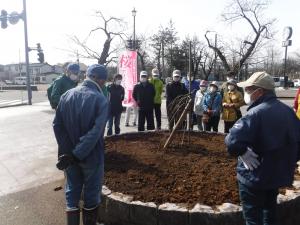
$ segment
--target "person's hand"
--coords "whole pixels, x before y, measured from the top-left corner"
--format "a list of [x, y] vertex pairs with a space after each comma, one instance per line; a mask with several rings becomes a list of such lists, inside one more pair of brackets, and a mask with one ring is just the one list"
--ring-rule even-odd
[[231, 107], [231, 108], [236, 106], [232, 103], [227, 105], [229, 106], [227, 107]]
[[239, 158], [242, 162], [246, 169], [251, 170], [251, 171], [257, 168], [260, 164], [260, 163], [257, 158], [258, 158], [258, 155], [252, 151], [252, 149], [248, 147], [246, 152], [241, 156], [239, 156]]
[[224, 108], [228, 107], [229, 104], [227, 103], [223, 103], [223, 107], [226, 107]]
[[72, 155], [66, 154], [62, 154], [64, 155], [59, 156], [58, 161], [56, 165], [56, 167], [60, 170], [64, 170], [66, 169], [70, 166], [79, 162], [79, 160]]

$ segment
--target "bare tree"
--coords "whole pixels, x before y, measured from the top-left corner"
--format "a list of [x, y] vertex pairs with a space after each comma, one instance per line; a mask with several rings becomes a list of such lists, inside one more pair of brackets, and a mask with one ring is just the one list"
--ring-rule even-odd
[[216, 46], [212, 44], [208, 36], [209, 31], [206, 32], [205, 37], [209, 47], [215, 51], [220, 59], [226, 71], [232, 71], [236, 74], [238, 74], [241, 67], [245, 64], [246, 60], [254, 54], [256, 48], [259, 44], [262, 39], [268, 39], [272, 38], [273, 34], [271, 30], [272, 26], [276, 19], [265, 19], [263, 13], [268, 5], [268, 0], [232, 0], [232, 1], [225, 10], [225, 11], [222, 15], [224, 21], [231, 24], [237, 21], [241, 21], [246, 22], [252, 31], [247, 35], [245, 37], [241, 43], [239, 50], [235, 50], [240, 54], [240, 58], [231, 64], [228, 60], [228, 55], [225, 50], [224, 46]]
[[[116, 37], [123, 39], [125, 28], [125, 23], [121, 18], [112, 17], [106, 18], [101, 11], [96, 11], [96, 17], [99, 18], [102, 24], [96, 28], [92, 29], [86, 39], [82, 41], [76, 36], [71, 37], [71, 39], [76, 45], [80, 47], [81, 51], [77, 53], [81, 57], [89, 59], [96, 59], [99, 64], [107, 65], [112, 62], [115, 62], [117, 58], [115, 55], [119, 48], [112, 48], [112, 42]], [[105, 43], [99, 43], [99, 49], [95, 50], [88, 46], [88, 41], [91, 37], [91, 35], [98, 31], [102, 31], [105, 36]], [[100, 48], [101, 44], [102, 44], [102, 49]]]

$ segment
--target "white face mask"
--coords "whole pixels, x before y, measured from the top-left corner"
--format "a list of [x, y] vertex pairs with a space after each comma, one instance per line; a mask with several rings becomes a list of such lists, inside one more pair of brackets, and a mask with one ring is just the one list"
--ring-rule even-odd
[[202, 91], [206, 91], [207, 89], [207, 87], [205, 87], [201, 86], [200, 89]]
[[141, 83], [143, 83], [147, 82], [147, 78], [143, 77], [141, 77], [140, 80]]
[[78, 76], [74, 74], [72, 74], [69, 76], [72, 81], [77, 81], [78, 80]]
[[116, 86], [117, 85], [121, 85], [122, 80], [119, 79], [115, 81]]
[[177, 82], [180, 80], [180, 77], [173, 77], [173, 79], [176, 83]]
[[250, 94], [246, 92], [244, 94], [244, 100], [247, 105], [249, 105], [253, 103], [253, 102], [251, 98], [252, 95], [258, 90], [260, 89], [257, 89]]
[[228, 89], [229, 91], [233, 91], [235, 88], [235, 86], [233, 85], [228, 85]]
[[212, 93], [216, 92], [217, 88], [216, 90], [216, 87], [213, 87], [213, 86], [209, 88], [210, 92]]
[[228, 80], [226, 81], [232, 80], [234, 78], [230, 77], [225, 78]]

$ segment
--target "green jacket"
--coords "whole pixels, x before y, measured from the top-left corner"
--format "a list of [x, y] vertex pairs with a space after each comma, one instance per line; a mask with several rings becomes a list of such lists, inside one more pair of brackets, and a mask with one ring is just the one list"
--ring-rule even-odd
[[56, 108], [57, 107], [61, 96], [67, 91], [77, 86], [77, 83], [73, 81], [67, 76], [66, 75], [62, 75], [55, 80], [51, 86], [52, 88], [50, 98], [49, 98], [51, 106], [54, 108]]
[[154, 86], [155, 90], [154, 104], [161, 104], [161, 99], [162, 101], [161, 97], [163, 90], [163, 82], [159, 79], [154, 79], [152, 78], [148, 81]]

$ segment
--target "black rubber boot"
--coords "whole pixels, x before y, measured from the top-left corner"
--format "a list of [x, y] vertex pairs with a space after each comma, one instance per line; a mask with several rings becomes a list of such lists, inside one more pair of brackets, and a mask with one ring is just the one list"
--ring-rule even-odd
[[98, 217], [98, 206], [97, 208], [90, 210], [83, 209], [83, 219], [82, 217], [83, 223], [85, 225], [96, 225]]
[[65, 212], [67, 213], [67, 225], [79, 225], [80, 223], [80, 210], [78, 209], [79, 210], [69, 211]]

